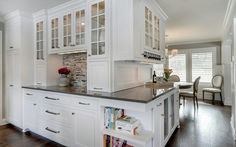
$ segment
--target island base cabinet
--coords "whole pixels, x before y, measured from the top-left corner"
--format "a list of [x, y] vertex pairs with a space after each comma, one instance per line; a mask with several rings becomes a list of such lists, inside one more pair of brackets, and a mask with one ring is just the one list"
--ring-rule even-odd
[[73, 136], [74, 142], [74, 147], [99, 147], [98, 138], [99, 134], [98, 133], [98, 127], [99, 127], [97, 119], [96, 112], [87, 112], [83, 110], [82, 111], [78, 111], [75, 113], [74, 126], [73, 125], [74, 132]]
[[[57, 94], [57, 96], [52, 97], [52, 93], [38, 93], [37, 91], [29, 90], [24, 90], [23, 109], [23, 131], [31, 131], [42, 136], [66, 146], [73, 147], [99, 147], [99, 141], [98, 139], [99, 133], [98, 112], [94, 110], [98, 107], [94, 104], [98, 102], [90, 100], [86, 97], [71, 97], [70, 101], [64, 101], [68, 99], [68, 95], [63, 95]], [[60, 103], [57, 101], [61, 101]]]

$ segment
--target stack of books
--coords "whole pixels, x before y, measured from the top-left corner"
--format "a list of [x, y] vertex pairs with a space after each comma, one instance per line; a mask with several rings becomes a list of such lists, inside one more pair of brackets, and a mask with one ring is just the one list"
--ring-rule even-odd
[[132, 135], [136, 135], [140, 133], [138, 132], [140, 132], [142, 127], [141, 126], [140, 120], [139, 122], [136, 118], [128, 116], [124, 116], [116, 120], [116, 130], [118, 131]]
[[124, 109], [113, 108], [109, 107], [105, 107], [104, 112], [105, 110], [104, 115], [104, 125], [106, 129], [114, 129], [116, 128], [115, 125], [116, 120], [124, 116]]
[[127, 145], [127, 141], [117, 138], [107, 135], [104, 135], [104, 141], [103, 139], [104, 143], [103, 142], [104, 146], [105, 147], [135, 147], [133, 146], [132, 146], [128, 144]]

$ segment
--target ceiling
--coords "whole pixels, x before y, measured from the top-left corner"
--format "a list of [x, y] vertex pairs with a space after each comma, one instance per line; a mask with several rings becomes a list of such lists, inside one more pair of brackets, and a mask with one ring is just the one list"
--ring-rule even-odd
[[[227, 6], [228, 0], [157, 0], [161, 7], [166, 13], [169, 17], [167, 23], [166, 34], [168, 35], [167, 42], [169, 44], [178, 44], [192, 42], [201, 42], [221, 40], [220, 39], [222, 35], [223, 27], [222, 27], [225, 14]], [[70, 0], [0, 0], [0, 16], [8, 13], [17, 9], [22, 10], [28, 12], [35, 12], [42, 9], [46, 9], [64, 3]]]
[[4, 15], [17, 9], [32, 13], [38, 11], [42, 9], [45, 9], [53, 7], [68, 1], [70, 0], [0, 0], [0, 16]]
[[168, 44], [177, 44], [192, 43], [212, 41], [220, 41], [223, 34], [223, 23], [225, 14], [227, 8], [228, 0], [157, 0], [160, 6], [165, 12], [168, 16], [168, 19], [166, 29], [166, 35], [169, 35], [166, 39]]

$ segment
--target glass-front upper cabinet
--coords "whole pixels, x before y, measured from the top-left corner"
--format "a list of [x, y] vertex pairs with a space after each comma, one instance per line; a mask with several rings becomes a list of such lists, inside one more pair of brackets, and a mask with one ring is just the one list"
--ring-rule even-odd
[[145, 38], [144, 36], [145, 40], [145, 49], [152, 50], [154, 50], [159, 51], [160, 49], [160, 19], [147, 7], [145, 7]]
[[106, 50], [105, 49], [106, 44], [105, 39], [105, 27], [106, 23], [105, 16], [105, 1], [101, 1], [97, 3], [94, 3], [90, 6], [91, 10], [91, 18], [90, 32], [91, 36], [90, 40], [90, 52], [89, 56], [104, 55], [105, 55]]
[[72, 41], [72, 14], [70, 13], [63, 16], [63, 47], [73, 46]]
[[153, 19], [152, 21], [153, 16], [152, 11], [150, 11], [146, 6], [145, 9], [145, 46], [148, 48], [152, 48], [153, 46]]
[[51, 26], [50, 30], [51, 30], [50, 34], [51, 32], [50, 38], [51, 36], [51, 49], [56, 49], [60, 48], [59, 45], [59, 18], [52, 18], [50, 24], [51, 22], [50, 28]]
[[75, 37], [75, 44], [76, 46], [85, 45], [85, 11], [83, 8], [82, 10], [76, 11], [75, 14], [75, 34], [76, 32]]
[[155, 49], [159, 51], [160, 49], [160, 19], [156, 16], [154, 16], [154, 48], [152, 49]]
[[45, 44], [44, 39], [44, 32], [45, 34], [44, 29], [44, 22], [42, 21], [38, 22], [36, 24], [36, 60], [44, 60], [44, 42]]

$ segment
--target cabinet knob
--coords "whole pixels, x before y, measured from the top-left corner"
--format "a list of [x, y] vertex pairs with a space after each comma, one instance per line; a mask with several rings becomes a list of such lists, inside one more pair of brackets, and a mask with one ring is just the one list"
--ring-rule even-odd
[[8, 48], [12, 49], [15, 47], [11, 46]]
[[75, 115], [74, 111], [73, 113], [72, 111], [72, 115]]
[[10, 85], [8, 86], [13, 87], [15, 85]]
[[38, 104], [33, 104], [35, 106]]
[[91, 56], [91, 54], [88, 54], [88, 56]]

